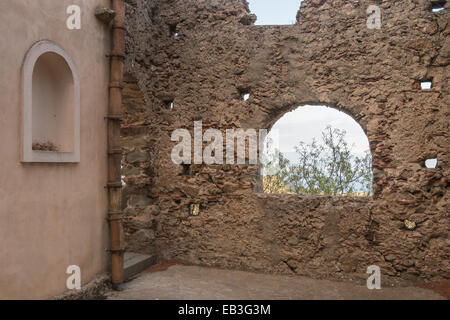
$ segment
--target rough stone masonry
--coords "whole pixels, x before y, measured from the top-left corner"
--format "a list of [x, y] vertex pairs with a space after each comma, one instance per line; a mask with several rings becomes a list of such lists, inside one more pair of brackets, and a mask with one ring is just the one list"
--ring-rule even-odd
[[[450, 278], [449, 199], [449, 144], [450, 3], [441, 12], [432, 12], [433, 0], [368, 1], [364, 0], [303, 0], [296, 24], [287, 26], [257, 26], [245, 0], [127, 0], [126, 80], [124, 94], [125, 117], [122, 128], [124, 189], [125, 230], [128, 250], [157, 255], [159, 260], [178, 259], [199, 265], [273, 273], [306, 275], [314, 278], [345, 279], [355, 274], [365, 274], [367, 267], [374, 264], [381, 267], [383, 275], [405, 280], [428, 281]], [[253, 165], [175, 165], [169, 156], [176, 142], [171, 141], [171, 131], [181, 128], [193, 129], [194, 121], [203, 121], [203, 129], [213, 128], [220, 129], [242, 128], [269, 129], [286, 113], [306, 104], [329, 106], [348, 113], [359, 123], [368, 136], [373, 157], [374, 195], [366, 198], [284, 195], [269, 195], [258, 193], [260, 167]], [[367, 28], [367, 7], [373, 4], [379, 6], [382, 14], [381, 30]], [[430, 158], [438, 158], [439, 164], [436, 169], [426, 168], [424, 162]], [[200, 215], [189, 216], [190, 204], [200, 204]], [[421, 82], [431, 80], [433, 89], [421, 90]], [[251, 97], [246, 101], [241, 97], [248, 93]]]

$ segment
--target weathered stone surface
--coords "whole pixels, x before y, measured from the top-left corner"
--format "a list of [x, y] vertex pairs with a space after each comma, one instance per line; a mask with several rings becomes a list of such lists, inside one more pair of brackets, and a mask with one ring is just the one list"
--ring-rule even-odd
[[[429, 0], [378, 1], [383, 17], [381, 30], [371, 30], [366, 27], [368, 3], [357, 0], [303, 1], [294, 26], [256, 26], [244, 18], [250, 13], [244, 0], [213, 0], [200, 2], [192, 0], [127, 1], [126, 77], [124, 92], [124, 119], [122, 130], [125, 167], [138, 169], [140, 174], [127, 177], [126, 200], [140, 194], [148, 194], [152, 201], [129, 201], [126, 209], [129, 246], [136, 251], [156, 253], [160, 258], [188, 260], [195, 264], [303, 275], [321, 278], [345, 278], [351, 273], [364, 274], [368, 265], [378, 264], [386, 275], [407, 279], [425, 280], [450, 278], [449, 163], [449, 82], [450, 69], [448, 57], [449, 9], [432, 14]], [[175, 143], [170, 138], [172, 131], [181, 127], [192, 131], [194, 121], [203, 120], [203, 128], [269, 128], [284, 114], [306, 104], [327, 105], [344, 111], [357, 120], [368, 136], [373, 157], [374, 179], [374, 196], [368, 199], [293, 196], [285, 195], [257, 195], [259, 166], [219, 165], [193, 165], [186, 170], [171, 161], [170, 154]], [[149, 228], [155, 231], [155, 238], [142, 244], [132, 239], [135, 231]], [[195, 218], [188, 215], [191, 203], [201, 203], [201, 214]], [[440, 159], [437, 169], [426, 169], [423, 161], [433, 157]], [[433, 90], [420, 91], [420, 82], [433, 79]], [[139, 144], [139, 152], [131, 141], [143, 136], [148, 145]], [[405, 229], [404, 220], [417, 224], [414, 230]], [[243, 101], [242, 93], [251, 93], [251, 99]], [[167, 99], [174, 102], [174, 109], [168, 108]]]
[[155, 235], [153, 230], [149, 230], [144, 229], [140, 230], [134, 234], [134, 239], [139, 242], [148, 242], [155, 239]]
[[137, 176], [141, 174], [141, 172], [140, 168], [136, 167], [132, 166], [134, 167], [128, 166], [130, 167], [124, 167], [122, 170], [123, 175], [129, 177], [133, 176]]
[[150, 157], [148, 153], [146, 152], [142, 152], [138, 150], [132, 152], [127, 154], [126, 158], [127, 162], [132, 164], [136, 163], [145, 162], [150, 160]]
[[152, 200], [148, 197], [144, 195], [133, 195], [130, 197], [129, 204], [130, 206], [135, 207], [145, 207], [151, 204], [152, 202]]

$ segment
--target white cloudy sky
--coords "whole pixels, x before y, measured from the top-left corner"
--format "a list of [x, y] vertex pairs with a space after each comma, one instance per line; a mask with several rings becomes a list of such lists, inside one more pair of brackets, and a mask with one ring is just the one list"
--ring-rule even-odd
[[294, 24], [296, 20], [296, 15], [302, 1], [303, 0], [246, 0], [249, 4], [251, 12], [257, 15], [258, 18], [256, 22], [257, 25], [281, 25]]
[[[348, 115], [332, 108], [313, 106], [304, 106], [287, 114], [276, 123], [269, 136], [274, 140], [278, 137], [280, 151], [284, 153], [290, 161], [295, 161], [296, 156], [294, 148], [301, 140], [307, 143], [311, 142], [314, 137], [320, 141], [322, 131], [329, 125], [347, 132], [346, 139], [349, 145], [354, 145], [352, 149], [354, 153], [362, 155], [369, 147], [368, 139], [360, 126]], [[257, 15], [256, 25], [283, 25], [294, 24], [296, 19], [296, 15], [302, 1], [298, 0], [248, 0], [251, 12]]]

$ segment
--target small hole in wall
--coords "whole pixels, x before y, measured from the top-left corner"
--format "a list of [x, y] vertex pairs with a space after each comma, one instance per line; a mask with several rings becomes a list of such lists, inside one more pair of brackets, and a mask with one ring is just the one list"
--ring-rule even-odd
[[249, 99], [251, 95], [251, 88], [247, 87], [248, 86], [242, 87], [244, 86], [238, 86], [237, 88], [237, 92], [241, 100], [245, 101], [249, 100]]
[[433, 1], [432, 4], [432, 12], [437, 12], [441, 11], [445, 9], [445, 6], [447, 1]]
[[182, 167], [182, 175], [186, 176], [190, 176], [191, 174], [191, 165], [189, 164], [183, 164]]
[[427, 159], [425, 162], [425, 167], [429, 169], [434, 169], [438, 167], [438, 159], [436, 158], [432, 159]]
[[200, 204], [196, 203], [197, 204], [191, 204], [189, 210], [189, 215], [192, 216], [199, 216], [200, 212]]
[[174, 109], [174, 101], [165, 101], [165, 105], [167, 109], [172, 110]]
[[421, 82], [421, 89], [424, 90], [429, 90], [433, 88], [433, 85], [432, 80], [428, 80], [428, 81]]
[[171, 35], [175, 37], [178, 37], [179, 33], [178, 35], [177, 28], [177, 24], [173, 24], [169, 25], [169, 30]]

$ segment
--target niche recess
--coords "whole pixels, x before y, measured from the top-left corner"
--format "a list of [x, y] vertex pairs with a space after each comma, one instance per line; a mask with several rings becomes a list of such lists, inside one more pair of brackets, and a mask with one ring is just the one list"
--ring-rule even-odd
[[80, 87], [79, 78], [74, 63], [66, 51], [53, 42], [45, 40], [34, 44], [28, 52], [25, 59], [23, 71], [23, 123], [22, 162], [80, 162]]

